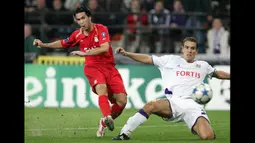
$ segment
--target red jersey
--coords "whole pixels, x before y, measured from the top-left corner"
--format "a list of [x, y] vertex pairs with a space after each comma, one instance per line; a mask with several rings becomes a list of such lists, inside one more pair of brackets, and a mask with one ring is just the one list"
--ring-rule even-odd
[[[80, 29], [73, 32], [69, 38], [61, 40], [62, 47], [66, 48], [73, 47], [77, 45], [79, 45], [80, 50], [84, 52], [85, 52], [90, 49], [99, 48], [101, 44], [106, 43], [104, 42], [110, 42], [110, 39], [107, 27], [101, 24], [92, 24], [93, 28], [92, 31], [90, 31], [88, 36], [85, 36]], [[113, 54], [112, 46], [109, 44], [109, 50], [103, 54], [90, 56], [85, 56], [86, 65], [93, 64], [110, 64], [108, 63], [115, 65]]]

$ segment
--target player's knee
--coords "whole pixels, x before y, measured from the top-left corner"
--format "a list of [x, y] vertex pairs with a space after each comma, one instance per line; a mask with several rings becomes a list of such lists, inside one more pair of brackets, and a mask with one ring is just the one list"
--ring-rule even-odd
[[96, 95], [103, 96], [108, 96], [108, 93], [105, 91], [100, 91], [96, 93], [98, 94]]
[[125, 95], [121, 96], [119, 96], [119, 98], [117, 100], [118, 105], [123, 106], [121, 107], [125, 107], [127, 102], [127, 96]]
[[155, 105], [155, 101], [151, 101], [147, 103], [146, 103], [143, 109], [145, 112], [150, 114], [155, 111], [156, 106]]
[[211, 140], [215, 139], [215, 134], [214, 133], [210, 131], [211, 132], [205, 132], [201, 133], [200, 138], [200, 139], [205, 140]]
[[102, 96], [100, 95], [108, 96], [107, 88], [105, 84], [98, 84], [98, 86], [97, 84], [95, 88], [97, 95]]

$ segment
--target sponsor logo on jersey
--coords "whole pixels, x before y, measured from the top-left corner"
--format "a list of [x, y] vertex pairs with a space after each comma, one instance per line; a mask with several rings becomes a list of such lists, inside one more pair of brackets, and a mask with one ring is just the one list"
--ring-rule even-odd
[[201, 78], [200, 77], [200, 73], [191, 71], [176, 71], [176, 76], [189, 77]]

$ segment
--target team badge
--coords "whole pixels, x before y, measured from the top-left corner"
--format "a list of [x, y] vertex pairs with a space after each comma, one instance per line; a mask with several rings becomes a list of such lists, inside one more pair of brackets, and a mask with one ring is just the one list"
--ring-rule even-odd
[[106, 37], [106, 33], [104, 32], [102, 32], [102, 37], [105, 38]]
[[99, 41], [97, 37], [94, 37], [94, 41], [97, 42]]

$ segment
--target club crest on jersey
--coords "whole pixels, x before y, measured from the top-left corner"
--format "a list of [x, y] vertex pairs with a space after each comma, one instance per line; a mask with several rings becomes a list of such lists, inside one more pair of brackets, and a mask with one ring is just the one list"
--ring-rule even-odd
[[96, 42], [100, 41], [98, 39], [98, 37], [94, 37], [94, 41]]
[[201, 65], [200, 64], [196, 64], [197, 69], [198, 68], [201, 68]]

